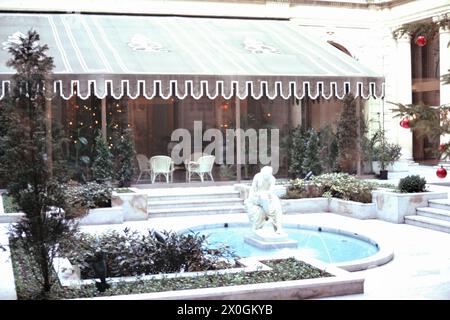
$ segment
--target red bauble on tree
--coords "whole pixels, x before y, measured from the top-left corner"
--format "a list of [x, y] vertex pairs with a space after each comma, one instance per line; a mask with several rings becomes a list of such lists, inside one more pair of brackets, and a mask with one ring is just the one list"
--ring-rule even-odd
[[425, 36], [421, 35], [417, 37], [415, 42], [418, 46], [422, 47], [426, 45], [427, 42]]
[[407, 129], [410, 128], [410, 119], [408, 118], [403, 118], [400, 122], [400, 126]]
[[444, 152], [446, 150], [447, 146], [447, 144], [440, 144], [439, 147], [439, 152]]
[[436, 175], [440, 178], [445, 178], [447, 175], [447, 170], [442, 166], [436, 170]]

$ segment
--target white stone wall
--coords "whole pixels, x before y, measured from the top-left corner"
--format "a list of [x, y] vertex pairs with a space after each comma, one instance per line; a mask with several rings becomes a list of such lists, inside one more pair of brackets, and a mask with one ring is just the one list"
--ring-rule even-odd
[[[355, 58], [376, 72], [384, 76], [386, 81], [386, 90], [385, 103], [379, 100], [369, 100], [367, 108], [371, 133], [378, 129], [384, 118], [384, 127], [390, 142], [397, 143], [402, 146], [402, 159], [407, 160], [412, 160], [412, 132], [399, 126], [400, 118], [396, 117], [391, 110], [396, 107], [388, 102], [409, 104], [412, 100], [411, 85], [411, 60], [410, 45], [407, 39], [397, 41], [392, 38], [392, 31], [402, 24], [435, 17], [445, 13], [450, 13], [450, 0], [417, 0], [390, 8], [380, 9], [375, 6], [370, 9], [314, 6], [308, 5], [299, 5], [291, 7], [291, 19], [298, 25], [300, 30], [313, 34], [324, 41], [331, 40], [340, 44], [347, 48]], [[442, 50], [444, 46], [441, 44], [441, 59], [447, 66], [448, 56], [448, 50]], [[448, 103], [448, 97], [441, 91], [441, 103]], [[441, 39], [447, 37], [447, 33], [441, 31]]]

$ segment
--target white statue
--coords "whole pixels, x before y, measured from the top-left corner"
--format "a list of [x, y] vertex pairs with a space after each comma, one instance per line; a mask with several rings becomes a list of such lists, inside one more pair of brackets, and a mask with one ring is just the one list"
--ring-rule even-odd
[[252, 229], [256, 234], [263, 232], [263, 228], [266, 222], [269, 222], [273, 228], [273, 233], [278, 234], [282, 234], [282, 228], [281, 221], [282, 209], [280, 200], [273, 192], [275, 185], [275, 178], [273, 175], [272, 167], [266, 166], [261, 169], [259, 173], [254, 176], [248, 198], [245, 202], [249, 219], [252, 224]]

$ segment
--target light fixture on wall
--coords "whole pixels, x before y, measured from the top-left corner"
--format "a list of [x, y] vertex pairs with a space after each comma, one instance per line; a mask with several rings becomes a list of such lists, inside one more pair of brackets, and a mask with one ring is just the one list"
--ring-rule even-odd
[[228, 102], [224, 101], [221, 105], [220, 108], [224, 110], [228, 110], [229, 106]]

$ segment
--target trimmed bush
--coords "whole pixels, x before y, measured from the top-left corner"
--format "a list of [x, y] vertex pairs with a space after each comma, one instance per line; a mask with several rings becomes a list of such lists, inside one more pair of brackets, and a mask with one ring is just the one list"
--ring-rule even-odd
[[115, 136], [116, 143], [115, 148], [115, 177], [118, 183], [118, 187], [129, 187], [131, 183], [135, 169], [134, 167], [135, 149], [132, 132], [131, 129], [125, 129], [122, 135]]
[[95, 181], [100, 182], [110, 181], [113, 177], [113, 157], [111, 153], [110, 149], [102, 136], [100, 132], [99, 132], [95, 139], [95, 149], [96, 155], [93, 162], [92, 167], [92, 176]]
[[304, 158], [302, 164], [302, 169], [305, 176], [308, 172], [312, 171], [314, 175], [321, 174], [323, 170], [320, 159], [320, 154], [319, 137], [317, 133], [313, 128], [308, 131], [308, 139], [305, 146], [305, 153]]
[[309, 139], [309, 132], [304, 129], [304, 127], [299, 126], [291, 130], [290, 135], [290, 139], [288, 151], [289, 155], [289, 168], [288, 170], [290, 175], [297, 177], [304, 175], [303, 166], [304, 159], [305, 157], [307, 140]]
[[399, 191], [402, 193], [409, 193], [426, 192], [426, 180], [418, 175], [411, 175], [404, 178], [400, 179], [398, 186]]

